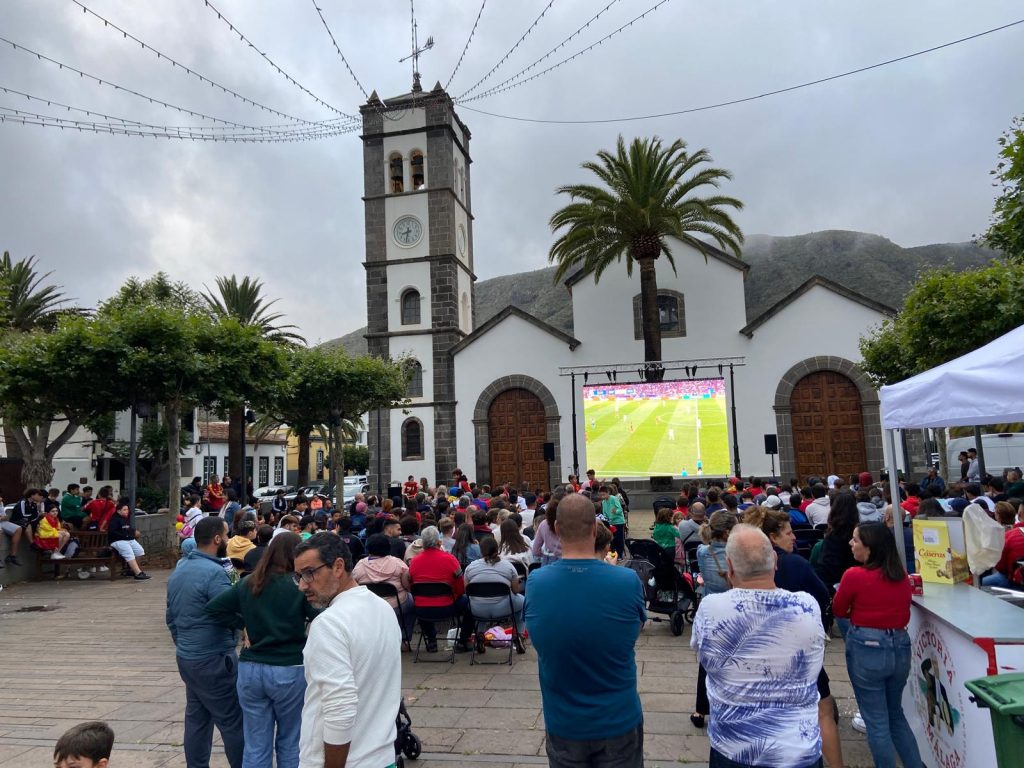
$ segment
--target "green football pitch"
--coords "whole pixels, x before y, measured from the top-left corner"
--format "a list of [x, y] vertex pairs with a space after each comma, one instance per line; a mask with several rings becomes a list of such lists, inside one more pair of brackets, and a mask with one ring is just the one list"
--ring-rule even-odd
[[635, 400], [617, 399], [586, 399], [584, 405], [586, 452], [586, 467], [594, 469], [598, 477], [625, 476], [662, 476], [691, 477], [728, 475], [730, 470], [726, 405], [725, 397], [696, 398], [669, 400], [658, 398]]

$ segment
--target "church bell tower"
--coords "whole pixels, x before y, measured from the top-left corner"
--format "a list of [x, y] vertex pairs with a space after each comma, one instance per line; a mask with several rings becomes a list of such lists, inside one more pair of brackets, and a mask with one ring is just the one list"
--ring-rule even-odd
[[368, 350], [371, 355], [394, 358], [407, 357], [415, 361], [408, 407], [371, 413], [368, 434], [371, 489], [387, 488], [391, 481], [403, 482], [408, 475], [427, 478], [430, 483], [447, 483], [456, 464], [454, 368], [450, 349], [473, 330], [473, 249], [470, 180], [469, 131], [456, 114], [452, 100], [439, 83], [429, 92], [422, 91], [417, 77], [412, 92], [381, 102], [375, 91], [361, 108], [363, 142]]

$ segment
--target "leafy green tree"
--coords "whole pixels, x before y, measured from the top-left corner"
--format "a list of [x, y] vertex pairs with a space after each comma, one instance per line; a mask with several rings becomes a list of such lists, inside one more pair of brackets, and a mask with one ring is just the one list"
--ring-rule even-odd
[[[241, 281], [233, 274], [229, 277], [217, 277], [217, 293], [207, 290], [202, 296], [209, 310], [216, 318], [230, 318], [246, 326], [256, 328], [266, 340], [280, 344], [291, 345], [304, 343], [304, 339], [293, 330], [296, 326], [289, 324], [282, 324], [283, 314], [272, 310], [278, 300], [268, 300], [263, 294], [263, 285], [261, 281], [246, 276]], [[229, 463], [228, 472], [233, 478], [242, 476], [244, 469], [243, 458], [246, 442], [245, 402], [241, 402], [228, 411], [229, 431]]]
[[344, 447], [344, 471], [351, 471], [356, 474], [366, 474], [369, 467], [369, 454], [367, 446], [357, 445], [350, 445]]
[[995, 202], [989, 230], [980, 238], [981, 244], [1001, 251], [1007, 259], [1024, 264], [1024, 118], [1018, 116], [1013, 121], [1010, 129], [1003, 134], [998, 141], [1001, 148], [999, 153], [1000, 159], [992, 174], [997, 178], [996, 185], [1001, 191]]
[[[704, 187], [718, 188], [722, 180], [732, 179], [728, 170], [708, 166], [712, 159], [706, 148], [690, 153], [681, 139], [664, 148], [659, 138], [634, 139], [628, 147], [620, 134], [615, 153], [601, 150], [596, 161], [583, 162], [582, 167], [596, 175], [602, 185], [574, 184], [559, 187], [556, 193], [568, 195], [572, 202], [555, 213], [549, 222], [554, 233], [564, 229], [550, 249], [549, 261], [558, 265], [554, 280], [559, 281], [578, 268], [593, 271], [595, 283], [609, 266], [625, 258], [627, 274], [631, 275], [635, 262], [640, 268], [642, 326], [646, 361], [661, 361], [661, 331], [657, 300], [656, 262], [663, 254], [675, 273], [676, 267], [669, 240], [674, 238], [702, 252], [708, 260], [702, 235], [739, 255], [743, 234], [728, 212], [743, 208], [740, 200], [715, 193], [704, 194]], [[662, 372], [649, 366], [648, 378], [660, 379]]]

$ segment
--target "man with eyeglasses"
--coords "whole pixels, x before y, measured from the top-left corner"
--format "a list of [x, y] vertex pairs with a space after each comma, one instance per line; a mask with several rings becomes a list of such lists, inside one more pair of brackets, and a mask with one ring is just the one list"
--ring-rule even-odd
[[184, 718], [184, 750], [187, 768], [209, 768], [214, 724], [220, 732], [230, 768], [241, 768], [244, 746], [242, 714], [236, 691], [238, 663], [236, 652], [237, 633], [217, 623], [204, 611], [208, 601], [232, 587], [221, 561], [227, 552], [228, 530], [226, 520], [216, 515], [198, 520], [194, 530], [195, 547], [177, 566], [168, 580], [166, 622], [176, 646], [176, 660], [180, 676], [186, 687], [186, 706]]
[[401, 631], [391, 606], [352, 579], [353, 558], [343, 539], [331, 532], [320, 532], [295, 547], [293, 580], [312, 605], [323, 610], [311, 624], [303, 655], [307, 686], [303, 710], [300, 743], [300, 768], [384, 768], [395, 763], [396, 718], [401, 702]]

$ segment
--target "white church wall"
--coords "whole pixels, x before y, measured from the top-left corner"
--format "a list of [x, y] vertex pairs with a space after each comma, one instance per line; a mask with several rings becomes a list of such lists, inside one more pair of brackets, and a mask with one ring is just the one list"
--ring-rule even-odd
[[[389, 250], [389, 258], [394, 259], [424, 258], [429, 255], [428, 194], [403, 196], [390, 196], [385, 199], [385, 210], [386, 232], [392, 246]], [[420, 241], [411, 247], [403, 247], [394, 240], [393, 232], [395, 221], [406, 214], [416, 215], [423, 227], [423, 233]]]
[[[424, 476], [432, 481], [435, 480], [433, 434], [434, 426], [433, 407], [412, 405], [406, 408], [408, 415], [397, 409], [391, 412], [392, 429], [390, 439], [392, 462], [392, 477], [385, 479], [402, 483], [411, 473], [417, 480]], [[423, 426], [423, 451], [422, 459], [410, 460], [402, 460], [401, 426], [409, 418], [419, 419]]]
[[568, 379], [558, 376], [558, 366], [573, 364], [567, 344], [519, 317], [510, 316], [456, 355], [454, 364], [457, 407], [457, 451], [459, 466], [471, 476], [476, 470], [477, 449], [488, 450], [487, 446], [476, 446], [473, 421], [476, 405], [481, 394], [492, 382], [504, 376], [521, 375], [536, 379], [550, 391], [556, 400], [560, 417], [559, 426], [562, 464], [571, 459], [571, 423]]
[[433, 400], [433, 372], [432, 337], [428, 334], [410, 336], [395, 336], [390, 339], [390, 353], [393, 358], [409, 355], [419, 361], [422, 368], [423, 378], [423, 396], [412, 398], [412, 403], [423, 402], [429, 402]]
[[[395, 118], [394, 113], [388, 113], [386, 117], [386, 127], [388, 131], [404, 131], [420, 129], [424, 128], [426, 124], [426, 111], [422, 108], [413, 109], [407, 110], [403, 116]], [[404, 137], [388, 137], [387, 142]], [[386, 149], [390, 146], [386, 143]]]
[[[429, 263], [422, 262], [418, 263], [400, 264], [392, 265], [388, 270], [388, 327], [399, 331], [429, 329], [431, 325], [430, 274]], [[409, 288], [415, 288], [420, 294], [420, 323], [405, 325], [401, 324], [401, 296]]]

